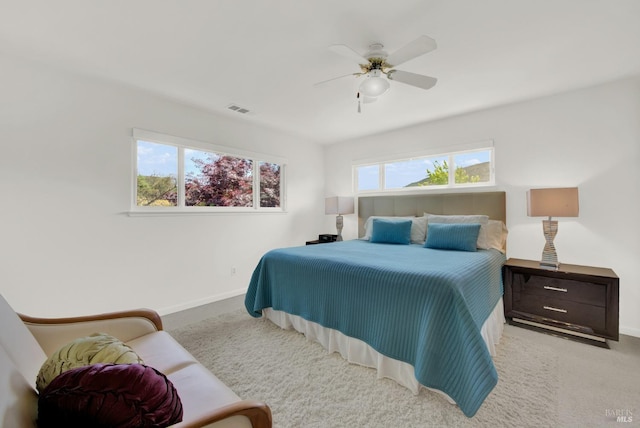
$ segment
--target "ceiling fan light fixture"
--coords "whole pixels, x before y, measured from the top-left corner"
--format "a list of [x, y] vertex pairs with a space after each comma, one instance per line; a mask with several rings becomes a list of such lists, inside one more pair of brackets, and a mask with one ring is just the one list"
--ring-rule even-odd
[[365, 96], [370, 97], [377, 97], [385, 93], [389, 89], [390, 85], [388, 81], [381, 76], [381, 71], [378, 69], [374, 69], [369, 72], [364, 80], [359, 87], [359, 91]]

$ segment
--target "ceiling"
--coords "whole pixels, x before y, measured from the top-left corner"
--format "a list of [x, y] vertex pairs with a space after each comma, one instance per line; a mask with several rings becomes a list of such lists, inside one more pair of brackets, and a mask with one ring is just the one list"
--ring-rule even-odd
[[[640, 73], [640, 0], [393, 0], [120, 0], [98, 1], [76, 0], [0, 0], [0, 53], [40, 61], [65, 70], [112, 80], [160, 94], [179, 102], [254, 122], [325, 144], [334, 143], [454, 115], [606, 82]], [[345, 44], [363, 54], [371, 43], [381, 42], [390, 53], [424, 34], [437, 40], [438, 49], [401, 65], [397, 69], [438, 77], [438, 85], [427, 91], [391, 81], [391, 89], [374, 103], [364, 105], [361, 114], [357, 113], [357, 77], [347, 77], [314, 87], [314, 83], [359, 71], [357, 64], [326, 49], [332, 44]], [[234, 103], [251, 111], [243, 116], [226, 108]]]

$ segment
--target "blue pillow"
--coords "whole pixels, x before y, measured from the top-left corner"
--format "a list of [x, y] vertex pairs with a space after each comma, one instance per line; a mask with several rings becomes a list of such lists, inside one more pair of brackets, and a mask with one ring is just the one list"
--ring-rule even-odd
[[396, 220], [384, 219], [373, 219], [372, 227], [373, 227], [370, 243], [381, 243], [400, 244], [409, 245], [411, 238], [411, 229], [412, 223], [411, 219]]
[[465, 251], [477, 251], [477, 240], [481, 225], [477, 223], [433, 223], [428, 225], [427, 238], [424, 247], [428, 248]]

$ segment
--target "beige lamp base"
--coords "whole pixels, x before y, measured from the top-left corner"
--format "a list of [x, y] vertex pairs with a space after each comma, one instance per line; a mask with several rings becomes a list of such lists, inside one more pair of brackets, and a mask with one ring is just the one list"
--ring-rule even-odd
[[336, 215], [336, 220], [337, 236], [336, 241], [343, 241], [342, 235], [343, 223], [343, 217], [342, 215], [338, 215], [337, 217]]
[[552, 220], [550, 216], [548, 220], [543, 220], [543, 229], [545, 240], [545, 244], [542, 255], [542, 259], [540, 263], [540, 267], [546, 269], [551, 269], [556, 270], [559, 266], [556, 250], [553, 242], [558, 230], [558, 222]]

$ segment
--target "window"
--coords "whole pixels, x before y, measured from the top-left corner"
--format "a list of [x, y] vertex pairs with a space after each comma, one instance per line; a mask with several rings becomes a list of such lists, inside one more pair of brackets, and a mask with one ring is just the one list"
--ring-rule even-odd
[[177, 206], [178, 147], [170, 146], [145, 141], [137, 141], [137, 181], [136, 206]]
[[357, 182], [359, 183], [358, 190], [363, 191], [371, 190], [375, 190], [379, 189], [380, 183], [379, 185], [380, 169], [378, 165], [371, 165], [367, 166], [362, 166], [357, 168]]
[[259, 154], [234, 153], [229, 149], [140, 130], [134, 130], [135, 162], [135, 194], [133, 211], [156, 212], [205, 212], [228, 211], [283, 211], [283, 161], [271, 159]]
[[384, 161], [380, 162], [354, 165], [354, 187], [356, 193], [390, 191], [427, 190], [425, 189], [482, 186], [494, 185], [493, 147], [426, 156], [419, 156], [406, 159]]
[[203, 151], [185, 149], [185, 206], [196, 207], [253, 207], [253, 161], [249, 159]]

